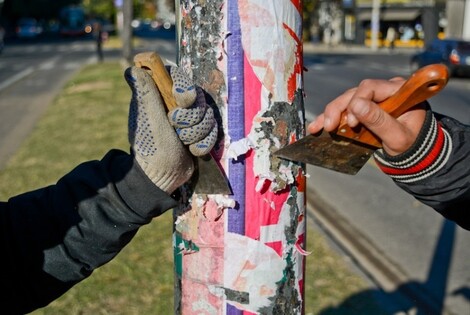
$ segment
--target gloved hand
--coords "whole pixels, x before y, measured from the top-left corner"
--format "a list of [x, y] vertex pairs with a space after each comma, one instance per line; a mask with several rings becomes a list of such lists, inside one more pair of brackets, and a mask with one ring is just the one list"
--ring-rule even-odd
[[[132, 91], [129, 115], [129, 140], [136, 160], [147, 176], [161, 189], [170, 194], [177, 188], [190, 179], [194, 170], [193, 158], [185, 145], [189, 145], [191, 152], [196, 155], [202, 155], [208, 153], [214, 145], [217, 139], [217, 125], [212, 110], [203, 99], [202, 91], [196, 89], [189, 77], [179, 68], [172, 68], [170, 73], [174, 82], [173, 91], [177, 104], [185, 108], [178, 108], [167, 114], [171, 117], [171, 124], [168, 119], [162, 98], [151, 76], [143, 69], [136, 67], [130, 67], [125, 72], [125, 78]], [[176, 133], [172, 123], [177, 127]]]
[[207, 105], [204, 93], [200, 87], [196, 87], [190, 79], [188, 75], [182, 68], [176, 67], [171, 67], [170, 72], [173, 82], [173, 93], [179, 107], [173, 110], [168, 113], [168, 118], [171, 124], [175, 127], [180, 139], [184, 144], [189, 145], [189, 149], [194, 156], [201, 156], [209, 153], [216, 141], [218, 128], [214, 115], [213, 109]]

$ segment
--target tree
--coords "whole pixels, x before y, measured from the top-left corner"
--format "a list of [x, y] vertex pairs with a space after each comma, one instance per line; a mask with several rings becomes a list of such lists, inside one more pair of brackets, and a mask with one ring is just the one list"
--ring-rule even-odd
[[84, 0], [82, 4], [85, 9], [87, 13], [90, 17], [99, 17], [104, 18], [111, 21], [114, 21], [116, 13], [115, 5], [113, 0]]
[[304, 0], [303, 3], [303, 40], [306, 41], [310, 40], [312, 37], [312, 26], [314, 26], [314, 14], [318, 6], [318, 0]]

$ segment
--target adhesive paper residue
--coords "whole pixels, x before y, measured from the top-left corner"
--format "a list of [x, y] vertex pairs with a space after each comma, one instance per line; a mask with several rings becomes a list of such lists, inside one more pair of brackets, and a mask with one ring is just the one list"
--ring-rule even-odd
[[235, 200], [223, 195], [193, 195], [191, 201], [191, 210], [177, 216], [175, 223], [176, 230], [187, 238], [199, 243], [213, 242], [223, 237], [223, 222], [222, 226], [218, 223], [219, 219], [227, 208], [234, 208], [236, 204]]
[[[278, 287], [277, 283], [283, 279], [286, 262], [271, 248], [260, 242], [239, 234], [231, 233], [226, 233], [224, 245], [225, 250], [224, 290], [228, 303], [235, 305], [239, 309], [252, 311], [268, 307], [272, 303], [271, 299], [275, 296]], [[255, 297], [250, 300], [250, 296]]]
[[301, 93], [299, 92], [294, 100], [294, 104], [282, 102], [276, 102], [266, 110], [260, 112], [254, 119], [251, 130], [247, 137], [235, 142], [231, 143], [227, 151], [228, 158], [238, 159], [238, 158], [252, 149], [254, 152], [254, 175], [259, 179], [255, 191], [260, 191], [265, 185], [266, 180], [270, 182], [270, 189], [275, 192], [285, 189], [287, 185], [294, 184], [296, 177], [302, 169], [300, 164], [278, 158], [273, 156], [274, 152], [292, 142], [302, 137], [304, 132], [303, 111], [303, 102]]
[[227, 153], [228, 158], [238, 159], [242, 155], [249, 152], [254, 155], [254, 174], [258, 181], [255, 188], [258, 192], [265, 188], [268, 182], [271, 191], [278, 192], [295, 183], [295, 179], [301, 170], [299, 165], [285, 160], [281, 160], [273, 157], [272, 153], [284, 146], [302, 137], [304, 133], [304, 121], [303, 96], [301, 91], [302, 73], [302, 45], [300, 37], [301, 15], [294, 1], [286, 1], [281, 5], [275, 2], [260, 0], [238, 0], [241, 30], [241, 38], [245, 59], [244, 73], [245, 77], [245, 90], [245, 117], [248, 122], [245, 128], [250, 131], [246, 138], [230, 144]]

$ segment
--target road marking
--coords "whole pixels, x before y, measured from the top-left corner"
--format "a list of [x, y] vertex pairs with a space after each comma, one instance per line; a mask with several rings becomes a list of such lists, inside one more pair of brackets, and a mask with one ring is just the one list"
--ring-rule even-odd
[[63, 68], [67, 70], [73, 70], [77, 69], [82, 66], [83, 63], [81, 62], [67, 62], [63, 64]]
[[[40, 70], [49, 70], [54, 69], [57, 65], [60, 57], [53, 57], [45, 61], [36, 67], [31, 66], [17, 73], [8, 79], [0, 83], [0, 91], [4, 89], [26, 77], [35, 71]], [[81, 66], [82, 62], [68, 62], [64, 64], [63, 63], [62, 67], [67, 70], [75, 70]]]
[[46, 62], [41, 63], [38, 68], [40, 70], [49, 70], [53, 69], [56, 65], [56, 64], [59, 59], [59, 57], [57, 56], [45, 61]]
[[35, 71], [34, 67], [30, 67], [14, 75], [8, 79], [0, 83], [0, 91], [8, 87], [18, 81], [29, 75]]

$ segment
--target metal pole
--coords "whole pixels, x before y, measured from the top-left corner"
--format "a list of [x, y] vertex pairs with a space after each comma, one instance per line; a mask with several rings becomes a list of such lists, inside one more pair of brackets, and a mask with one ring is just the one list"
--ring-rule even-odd
[[463, 21], [463, 39], [468, 40], [470, 40], [470, 0], [465, 0], [464, 18]]
[[132, 54], [133, 45], [132, 42], [132, 29], [131, 24], [133, 17], [133, 0], [124, 0], [122, 9], [123, 17], [123, 24], [121, 36], [123, 48], [122, 49], [122, 53], [123, 61], [129, 66], [132, 62], [133, 57]]
[[371, 49], [374, 51], [378, 50], [379, 45], [378, 44], [378, 39], [380, 28], [380, 8], [381, 0], [373, 0], [372, 12], [371, 19]]
[[267, 1], [263, 0], [177, 0], [177, 14], [179, 65], [191, 71], [198, 85], [204, 88], [220, 115], [220, 120], [225, 136], [214, 155], [226, 172], [233, 190], [233, 196], [213, 195], [191, 195], [187, 208], [175, 210], [174, 250], [176, 274], [175, 313], [187, 315], [198, 314], [303, 314], [303, 291], [305, 243], [305, 181], [302, 166], [273, 158], [271, 152], [303, 136], [304, 130], [304, 114], [302, 90], [302, 0]]

